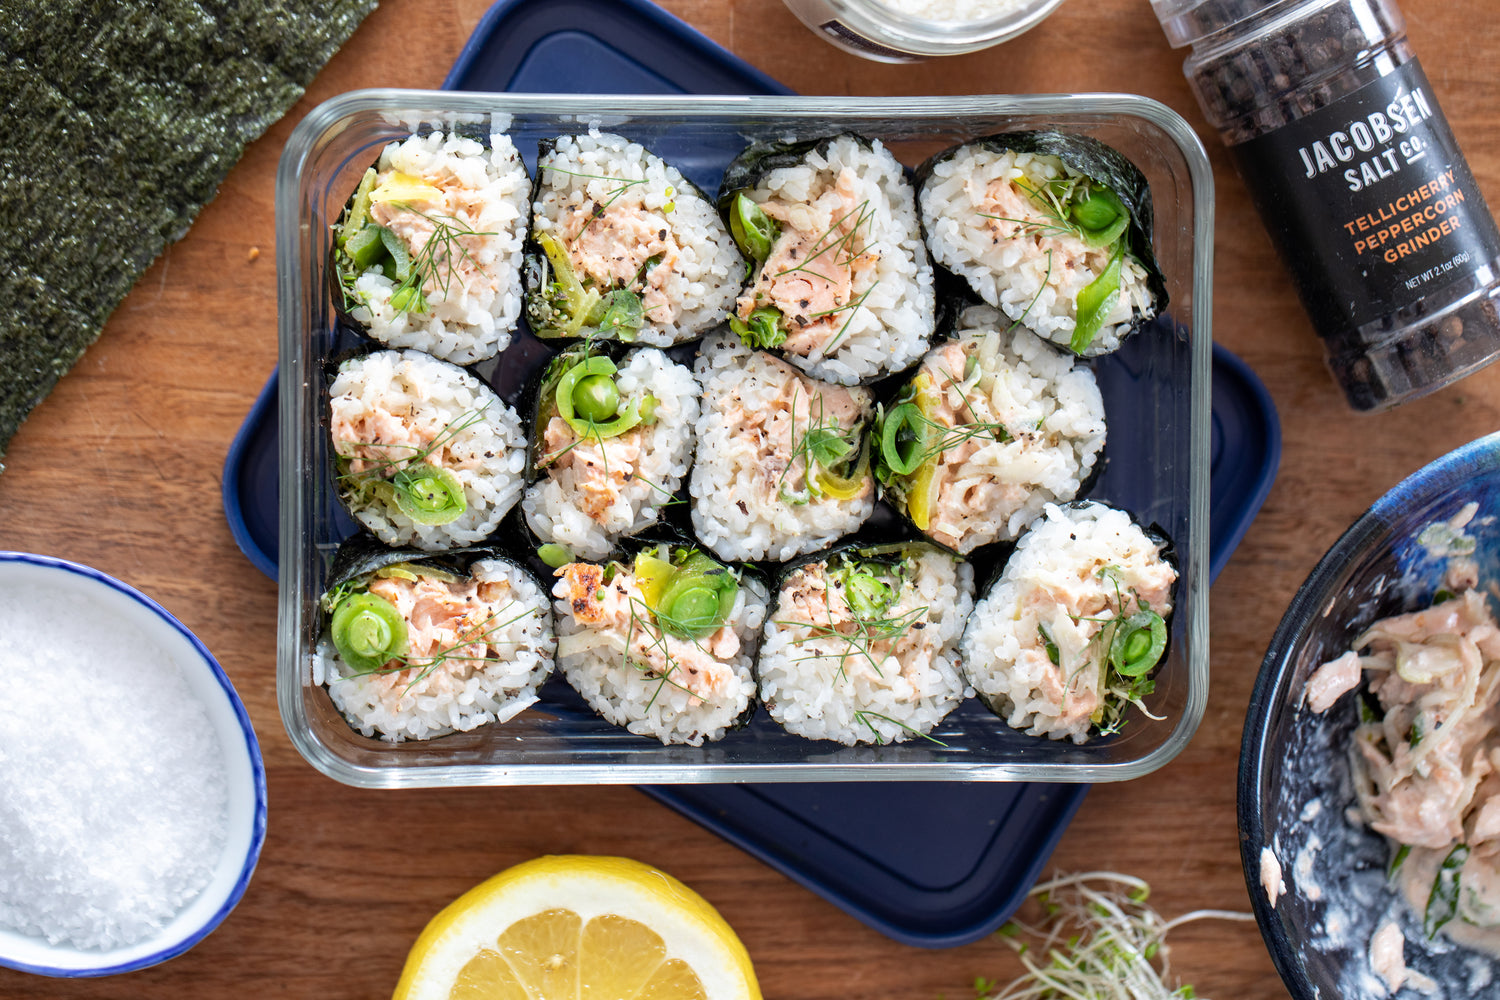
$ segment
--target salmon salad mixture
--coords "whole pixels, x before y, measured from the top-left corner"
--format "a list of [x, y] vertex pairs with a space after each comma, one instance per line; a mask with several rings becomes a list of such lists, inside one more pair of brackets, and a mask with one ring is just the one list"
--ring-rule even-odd
[[[1309, 710], [1324, 713], [1348, 693], [1356, 692], [1358, 717], [1349, 756], [1359, 820], [1390, 841], [1392, 876], [1430, 937], [1440, 931], [1462, 944], [1496, 952], [1500, 925], [1500, 628], [1470, 562], [1454, 571], [1431, 607], [1379, 620], [1353, 639], [1347, 652], [1322, 665], [1309, 676], [1304, 692]], [[1400, 929], [1372, 944], [1372, 963], [1389, 971], [1400, 965]]]
[[325, 594], [321, 604], [328, 617], [326, 638], [320, 650], [317, 682], [326, 683], [336, 706], [359, 731], [391, 741], [428, 738], [511, 718], [536, 701], [536, 689], [551, 669], [554, 643], [548, 607], [541, 590], [525, 571], [503, 559], [482, 559], [465, 576], [437, 566], [394, 561], [338, 585]]
[[570, 683], [604, 718], [637, 734], [656, 737], [664, 743], [699, 744], [722, 737], [728, 729], [745, 721], [753, 707], [752, 665], [765, 608], [765, 588], [695, 549], [661, 545], [642, 548], [630, 563], [570, 563], [559, 568], [553, 592], [559, 624], [558, 662]]

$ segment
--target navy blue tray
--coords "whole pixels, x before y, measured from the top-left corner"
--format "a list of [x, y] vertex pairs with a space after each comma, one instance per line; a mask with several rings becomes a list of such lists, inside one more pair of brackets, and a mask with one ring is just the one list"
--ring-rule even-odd
[[[1086, 784], [974, 783], [722, 784], [642, 787], [642, 791], [686, 815], [887, 935], [904, 943], [933, 947], [960, 945], [981, 938], [1002, 924], [1024, 898], [1088, 790]], [[646, 0], [501, 0], [484, 17], [444, 82], [445, 89], [557, 93], [790, 93], [787, 89]], [[1274, 405], [1256, 375], [1234, 355], [1214, 346], [1210, 574], [1216, 577], [1258, 511], [1274, 480], [1280, 457], [1280, 431]], [[273, 373], [231, 445], [221, 480], [226, 517], [237, 544], [255, 566], [274, 579], [277, 575], [278, 502], [276, 377]]]

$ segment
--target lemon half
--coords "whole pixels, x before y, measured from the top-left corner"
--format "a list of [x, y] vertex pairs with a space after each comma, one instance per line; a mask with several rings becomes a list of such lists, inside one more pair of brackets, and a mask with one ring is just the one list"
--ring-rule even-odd
[[413, 947], [395, 992], [395, 1000], [760, 1000], [760, 992], [747, 951], [727, 923], [702, 897], [671, 876], [630, 859], [588, 856], [547, 856], [509, 868], [459, 897], [431, 920]]

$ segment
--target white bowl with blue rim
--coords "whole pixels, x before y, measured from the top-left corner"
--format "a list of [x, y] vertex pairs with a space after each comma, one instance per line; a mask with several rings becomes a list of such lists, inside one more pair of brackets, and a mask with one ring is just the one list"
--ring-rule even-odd
[[62, 977], [106, 976], [146, 968], [185, 953], [215, 929], [243, 897], [256, 864], [265, 837], [267, 806], [264, 766], [250, 720], [228, 677], [201, 641], [161, 606], [141, 592], [90, 567], [47, 556], [0, 551], [0, 584], [44, 587], [64, 591], [77, 600], [75, 607], [118, 616], [136, 627], [175, 662], [186, 685], [202, 705], [224, 754], [227, 801], [227, 824], [222, 852], [206, 886], [156, 933], [130, 945], [107, 949], [79, 948], [0, 927], [0, 966], [45, 976]]

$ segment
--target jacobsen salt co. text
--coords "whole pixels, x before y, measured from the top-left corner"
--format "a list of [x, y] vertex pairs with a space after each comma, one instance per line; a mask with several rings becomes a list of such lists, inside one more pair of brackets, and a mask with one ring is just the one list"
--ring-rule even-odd
[[1382, 111], [1375, 111], [1332, 132], [1328, 136], [1298, 150], [1308, 179], [1356, 160], [1362, 161], [1344, 170], [1343, 175], [1350, 191], [1356, 192], [1399, 171], [1403, 161], [1412, 162], [1421, 156], [1421, 143], [1410, 149], [1405, 142], [1401, 144], [1400, 153], [1388, 145], [1398, 136], [1404, 136], [1418, 123], [1432, 116], [1432, 107], [1421, 88], [1397, 95]]

